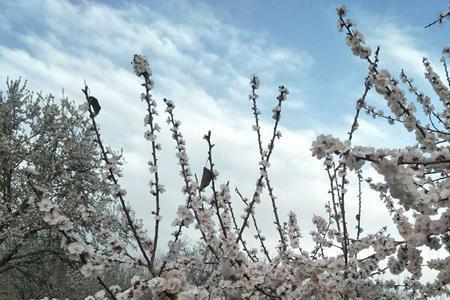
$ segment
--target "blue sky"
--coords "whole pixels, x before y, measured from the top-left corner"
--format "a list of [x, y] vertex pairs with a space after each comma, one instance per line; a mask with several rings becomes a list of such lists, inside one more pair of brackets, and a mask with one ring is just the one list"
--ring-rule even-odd
[[[238, 55], [231, 53], [233, 45], [227, 45], [228, 41], [236, 39], [243, 43], [259, 40], [264, 40], [259, 46], [276, 48], [288, 51], [279, 55], [293, 54], [292, 59], [285, 58], [278, 68], [273, 69], [274, 62], [265, 64], [270, 59], [260, 55], [239, 70], [244, 74], [257, 71], [263, 78], [263, 85], [272, 91], [278, 83], [284, 83], [290, 87], [295, 109], [287, 112], [286, 124], [294, 128], [310, 128], [315, 119], [323, 117], [325, 122], [340, 112], [341, 117], [352, 108], [355, 93], [366, 70], [363, 63], [358, 66], [358, 60], [352, 56], [343, 41], [344, 36], [336, 31], [335, 8], [339, 1], [302, 1], [264, 2], [246, 1], [165, 2], [153, 1], [101, 1], [112, 11], [122, 13], [126, 20], [148, 26], [163, 20], [173, 26], [189, 30], [205, 29], [209, 22], [215, 22], [216, 28], [212, 27], [214, 38], [199, 34], [202, 50], [218, 57], [226, 64], [238, 65], [252, 54], [250, 53]], [[105, 59], [109, 59], [122, 68], [127, 68], [130, 55], [135, 52], [144, 52], [150, 59], [158, 57], [153, 50], [142, 44], [119, 51], [104, 52], [109, 34], [111, 43], [116, 43], [112, 48], [116, 49], [120, 40], [113, 37], [122, 30], [113, 26], [107, 29], [101, 26], [95, 27], [96, 22], [107, 25], [108, 17], [94, 14], [91, 20], [81, 20], [77, 17], [65, 17], [64, 5], [59, 2], [2, 1], [2, 25], [7, 28], [0, 37], [3, 46], [24, 50], [36, 57], [38, 51], [30, 40], [23, 40], [24, 36], [42, 39], [54, 46], [58, 43], [58, 50], [75, 56], [85, 54], [91, 50]], [[372, 47], [381, 44], [382, 48], [381, 55], [391, 56], [384, 52], [384, 47], [390, 47], [400, 40], [393, 41], [388, 36], [399, 35], [407, 40], [405, 47], [432, 55], [435, 61], [439, 58], [440, 45], [444, 44], [448, 29], [440, 28], [423, 29], [423, 25], [432, 20], [439, 11], [445, 8], [439, 2], [426, 3], [418, 1], [414, 3], [402, 1], [349, 1], [350, 16], [357, 21]], [[198, 82], [212, 94], [222, 94], [222, 82], [218, 81]], [[96, 3], [71, 1], [71, 7], [85, 8]], [[179, 47], [183, 51], [190, 51], [193, 58], [198, 48], [193, 47]], [[304, 120], [299, 123], [296, 117], [300, 105]], [[228, 26], [234, 33], [221, 31], [220, 25]], [[89, 49], [89, 37], [90, 33], [95, 46]], [[97, 44], [95, 38], [102, 36], [102, 45]], [[159, 64], [154, 64], [155, 74], [159, 74]], [[393, 73], [398, 73], [401, 66], [395, 66]], [[79, 22], [92, 24], [88, 26], [80, 26]], [[307, 107], [308, 115], [303, 113]], [[51, 15], [57, 12], [59, 17]], [[328, 109], [324, 111], [324, 103]]]
[[[123, 148], [127, 162], [123, 184], [128, 191], [128, 199], [148, 224], [152, 203], [147, 190], [149, 176], [146, 165], [149, 155], [149, 148], [143, 137], [144, 108], [139, 100], [140, 88], [139, 81], [132, 72], [130, 64], [133, 54], [142, 53], [149, 58], [154, 74], [156, 99], [171, 98], [177, 105], [176, 115], [181, 119], [193, 168], [200, 172], [205, 160], [206, 147], [201, 138], [210, 128], [217, 146], [215, 155], [221, 182], [229, 180], [247, 195], [251, 194], [258, 171], [257, 147], [248, 99], [250, 74], [254, 72], [261, 76], [261, 107], [266, 137], [271, 124], [271, 112], [280, 83], [288, 86], [290, 93], [282, 119], [283, 138], [277, 144], [270, 171], [280, 203], [280, 215], [285, 219], [289, 210], [297, 211], [305, 237], [311, 229], [311, 219], [314, 213], [321, 213], [327, 197], [326, 175], [320, 163], [312, 158], [309, 150], [312, 140], [321, 132], [343, 137], [347, 132], [354, 112], [355, 102], [363, 91], [363, 78], [367, 71], [367, 65], [351, 54], [344, 41], [344, 34], [337, 32], [335, 8], [337, 1], [100, 1], [4, 1], [0, 3], [0, 69], [1, 81], [22, 76], [33, 90], [60, 95], [63, 88], [65, 95], [81, 104], [83, 83], [86, 79], [93, 94], [101, 100], [102, 110], [98, 118], [105, 142], [117, 148]], [[423, 79], [422, 56], [428, 56], [433, 64], [438, 65], [443, 45], [448, 45], [449, 25], [424, 29], [446, 6], [445, 2], [431, 1], [346, 1], [350, 18], [356, 21], [371, 47], [381, 46], [381, 64], [397, 76], [402, 68], [415, 79], [418, 86], [430, 95], [430, 89]], [[163, 206], [165, 234], [167, 238], [176, 205], [182, 201], [173, 144], [165, 128], [161, 137], [162, 182], [168, 189]], [[363, 145], [400, 146], [410, 141], [402, 128], [388, 127], [382, 122], [364, 116], [355, 142]], [[379, 230], [380, 224], [389, 224], [389, 217], [374, 195], [368, 195], [362, 208], [369, 212], [364, 222], [369, 232]], [[370, 93], [368, 102], [384, 109], [383, 99]], [[270, 215], [271, 207], [263, 203], [259, 211], [263, 218]], [[274, 243], [275, 231], [267, 221], [268, 241]], [[161, 125], [166, 118], [161, 107]], [[357, 206], [350, 203], [350, 211]]]

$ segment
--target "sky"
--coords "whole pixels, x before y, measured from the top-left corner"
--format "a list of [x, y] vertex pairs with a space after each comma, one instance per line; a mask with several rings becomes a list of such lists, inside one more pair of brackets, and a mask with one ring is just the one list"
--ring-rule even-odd
[[[367, 64], [351, 54], [344, 41], [345, 36], [337, 31], [336, 1], [261, 1], [253, 0], [231, 1], [66, 1], [60, 0], [26, 1], [0, 0], [0, 87], [4, 89], [7, 77], [27, 79], [29, 89], [59, 96], [64, 95], [81, 104], [83, 100], [82, 88], [85, 80], [103, 107], [98, 118], [105, 144], [124, 151], [126, 162], [122, 184], [128, 191], [127, 198], [151, 232], [153, 201], [148, 191], [150, 147], [144, 138], [145, 107], [139, 98], [141, 91], [140, 80], [133, 74], [130, 62], [135, 53], [147, 55], [153, 72], [155, 84], [154, 97], [159, 103], [159, 124], [164, 125], [166, 117], [161, 99], [165, 97], [173, 100], [177, 107], [174, 114], [182, 123], [181, 129], [185, 137], [193, 171], [200, 174], [206, 159], [207, 147], [201, 136], [211, 129], [215, 146], [214, 156], [221, 184], [230, 181], [230, 187], [238, 187], [247, 198], [252, 194], [258, 174], [257, 146], [248, 96], [250, 74], [257, 73], [261, 80], [259, 105], [262, 112], [262, 128], [266, 146], [273, 121], [271, 117], [279, 85], [285, 84], [290, 92], [282, 113], [281, 130], [284, 136], [277, 142], [269, 172], [278, 198], [280, 218], [285, 221], [290, 210], [296, 212], [307, 245], [313, 214], [324, 214], [324, 205], [328, 199], [328, 181], [321, 163], [310, 156], [311, 143], [318, 134], [331, 134], [344, 139], [352, 121], [356, 102], [363, 91], [363, 79], [367, 72]], [[447, 24], [424, 29], [447, 6], [441, 1], [346, 1], [350, 18], [355, 20], [372, 48], [380, 45], [381, 66], [397, 77], [402, 69], [413, 78], [420, 89], [432, 97], [431, 89], [423, 79], [422, 56], [429, 57], [433, 65], [438, 66], [442, 47], [448, 44], [449, 28]], [[169, 191], [162, 197], [162, 240], [167, 242], [173, 229], [170, 225], [175, 215], [177, 206], [184, 202], [174, 146], [168, 127], [163, 125], [162, 133], [158, 138], [163, 148], [160, 157], [161, 181]], [[353, 144], [383, 147], [401, 147], [413, 141], [403, 128], [390, 126], [364, 115], [360, 120], [360, 127]], [[367, 193], [363, 201], [363, 225], [367, 232], [376, 232], [385, 224], [393, 227], [388, 214], [375, 195]], [[273, 246], [277, 240], [270, 205], [265, 197], [257, 212], [269, 243]], [[384, 99], [370, 92], [367, 102], [380, 108], [385, 108]], [[355, 214], [357, 204], [353, 187], [350, 192], [349, 212]], [[238, 198], [233, 194], [233, 204], [240, 206]], [[185, 236], [194, 239], [196, 235], [188, 231]], [[370, 169], [365, 176], [377, 176]]]

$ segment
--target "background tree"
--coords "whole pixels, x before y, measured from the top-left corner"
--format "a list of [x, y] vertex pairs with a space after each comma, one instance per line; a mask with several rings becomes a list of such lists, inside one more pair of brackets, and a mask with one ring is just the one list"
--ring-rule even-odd
[[[37, 184], [42, 191], [47, 190], [46, 195], [60, 206], [61, 211], [70, 214], [80, 235], [87, 233], [82, 228], [76, 225], [77, 222], [96, 222], [96, 216], [109, 216], [110, 226], [116, 227], [109, 194], [109, 185], [99, 173], [98, 150], [92, 140], [92, 131], [84, 113], [85, 109], [64, 98], [57, 102], [52, 95], [44, 96], [30, 92], [21, 80], [8, 81], [6, 93], [0, 94], [0, 276], [0, 290], [6, 291], [25, 299], [47, 295], [74, 295], [76, 283], [83, 276], [73, 276], [73, 263], [61, 249], [61, 236], [45, 223], [33, 203], [29, 201], [33, 193], [28, 184], [30, 174], [40, 174]], [[82, 220], [83, 209], [96, 212], [91, 220]], [[103, 241], [99, 240], [99, 248]]]

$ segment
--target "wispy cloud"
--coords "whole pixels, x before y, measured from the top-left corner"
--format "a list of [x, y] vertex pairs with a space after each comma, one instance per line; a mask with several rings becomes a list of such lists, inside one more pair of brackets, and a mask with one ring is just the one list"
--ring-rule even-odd
[[[153, 207], [147, 184], [149, 175], [146, 167], [150, 149], [143, 137], [145, 112], [139, 99], [140, 83], [130, 70], [129, 62], [135, 53], [144, 53], [150, 58], [156, 83], [155, 98], [161, 100], [164, 96], [173, 99], [177, 105], [176, 113], [182, 122], [182, 127], [194, 171], [200, 172], [206, 160], [206, 146], [202, 141], [202, 135], [211, 129], [216, 146], [214, 155], [220, 174], [219, 180], [240, 188], [245, 195], [251, 196], [259, 172], [255, 134], [251, 129], [252, 121], [247, 97], [249, 76], [253, 71], [261, 75], [263, 87], [260, 91], [263, 111], [268, 111], [262, 120], [266, 141], [271, 124], [270, 111], [278, 83], [274, 80], [280, 75], [295, 78], [308, 72], [315, 64], [313, 56], [303, 51], [275, 43], [265, 35], [240, 29], [221, 20], [208, 6], [180, 4], [179, 10], [170, 10], [171, 3], [153, 8], [129, 3], [116, 8], [90, 2], [73, 3], [61, 0], [10, 2], [1, 4], [0, 26], [8, 38], [0, 45], [0, 69], [3, 75], [28, 78], [31, 89], [58, 94], [62, 87], [68, 97], [82, 101], [81, 87], [86, 79], [93, 93], [101, 101], [102, 110], [98, 118], [105, 142], [117, 148], [123, 147], [127, 162], [123, 184], [128, 190], [128, 199], [148, 225], [152, 222], [150, 212]], [[298, 211], [306, 237], [311, 227], [311, 218], [314, 213], [321, 212], [328, 197], [326, 176], [320, 163], [311, 157], [309, 148], [317, 133], [312, 130], [294, 130], [282, 127], [283, 138], [277, 143], [270, 172], [279, 201], [280, 216], [284, 219], [289, 210]], [[175, 214], [177, 205], [185, 200], [180, 192], [182, 184], [174, 155], [174, 145], [169, 132], [165, 127], [159, 139], [164, 149], [160, 154], [162, 184], [166, 184], [168, 192], [163, 195], [163, 234], [166, 242], [170, 237], [170, 224]], [[272, 209], [268, 201], [259, 208], [263, 228], [269, 232], [268, 239], [273, 246], [276, 242], [276, 234], [271, 222]], [[292, 88], [287, 105], [291, 109], [304, 109], [301, 89]], [[373, 127], [365, 125], [367, 141], [372, 137], [383, 139], [384, 135]], [[161, 106], [159, 123], [164, 123], [165, 117]], [[26, 12], [26, 18], [17, 16], [17, 11]], [[236, 197], [234, 203], [240, 206]]]
[[[3, 18], [2, 27], [9, 31], [10, 40], [0, 47], [0, 68], [5, 75], [26, 77], [31, 88], [56, 94], [63, 88], [66, 95], [74, 99], [81, 99], [82, 80], [87, 80], [93, 94], [100, 98], [103, 108], [99, 118], [105, 142], [124, 149], [127, 162], [123, 184], [129, 189], [129, 199], [142, 217], [149, 219], [152, 204], [148, 193], [146, 164], [149, 149], [143, 137], [143, 121], [144, 111], [139, 100], [139, 80], [131, 73], [129, 63], [134, 53], [144, 53], [151, 59], [156, 85], [155, 95], [159, 100], [164, 96], [175, 100], [178, 108], [176, 112], [183, 122], [182, 129], [187, 140], [194, 170], [201, 170], [204, 163], [206, 150], [200, 137], [211, 128], [217, 146], [216, 163], [222, 174], [219, 178], [224, 182], [230, 179], [233, 185], [241, 187], [244, 193], [250, 195], [258, 173], [255, 136], [251, 129], [252, 122], [248, 108], [248, 78], [251, 72], [259, 72], [266, 86], [278, 87], [273, 80], [280, 71], [296, 74], [306, 72], [315, 62], [306, 52], [273, 44], [263, 35], [245, 31], [220, 21], [207, 7], [184, 7], [185, 13], [181, 19], [159, 13], [146, 7], [128, 4], [119, 9], [88, 2], [75, 5], [67, 1], [13, 2], [6, 5], [6, 10], [23, 10], [27, 12], [27, 22], [38, 22], [40, 26], [22, 31], [15, 30], [9, 25], [18, 22], [13, 15]], [[274, 159], [282, 165], [284, 159], [296, 164], [301, 169], [273, 167], [273, 173], [276, 178], [290, 177], [292, 184], [276, 179], [282, 186], [284, 198], [294, 194], [294, 178], [304, 178], [311, 173], [309, 164], [318, 164], [308, 155], [312, 135], [283, 129], [293, 142], [281, 140], [277, 149], [283, 155]], [[164, 149], [161, 153], [161, 176], [169, 191], [164, 197], [165, 236], [169, 239], [170, 224], [175, 212], [173, 208], [184, 200], [179, 191], [182, 185], [181, 180], [177, 180], [178, 172], [169, 131], [165, 130], [161, 139]], [[262, 96], [274, 93], [267, 87], [261, 90]], [[282, 212], [286, 213], [287, 203], [281, 200]], [[290, 106], [300, 107], [300, 101]], [[160, 124], [166, 119], [161, 115]], [[271, 125], [264, 123], [265, 129]], [[314, 168], [319, 173], [321, 168]]]

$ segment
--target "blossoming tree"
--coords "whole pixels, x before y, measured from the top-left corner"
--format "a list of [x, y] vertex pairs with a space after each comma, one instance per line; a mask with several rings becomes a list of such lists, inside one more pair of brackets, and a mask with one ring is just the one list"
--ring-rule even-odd
[[[115, 233], [100, 224], [92, 224], [85, 229], [110, 241], [110, 247], [99, 248], [91, 241], [81, 238], [74, 230], [70, 215], [64, 214], [49, 197], [48, 192], [39, 190], [30, 175], [30, 187], [35, 192], [31, 200], [43, 213], [44, 219], [49, 226], [56, 226], [64, 239], [63, 247], [81, 266], [81, 272], [86, 276], [94, 276], [103, 289], [85, 299], [138, 299], [151, 294], [152, 299], [389, 299], [396, 298], [395, 290], [401, 289], [407, 296], [420, 299], [449, 294], [450, 270], [450, 229], [449, 130], [450, 80], [445, 59], [442, 60], [446, 78], [441, 79], [427, 59], [423, 60], [425, 75], [437, 95], [437, 102], [420, 92], [403, 71], [397, 80], [388, 70], [379, 68], [379, 47], [374, 51], [365, 44], [363, 34], [356, 29], [355, 23], [348, 19], [346, 7], [337, 7], [339, 29], [345, 33], [346, 42], [354, 54], [367, 63], [369, 73], [363, 82], [364, 91], [356, 101], [355, 115], [346, 140], [320, 135], [312, 146], [312, 155], [323, 161], [330, 185], [326, 217], [314, 216], [313, 220], [316, 230], [311, 233], [316, 246], [308, 251], [302, 247], [300, 230], [294, 211], [285, 217], [278, 214], [276, 192], [270, 180], [270, 160], [281, 133], [279, 127], [283, 105], [289, 93], [285, 86], [280, 86], [273, 113], [274, 122], [267, 147], [262, 139], [258, 101], [259, 78], [254, 74], [250, 80], [250, 101], [258, 150], [259, 171], [253, 193], [247, 198], [238, 191], [231, 193], [228, 182], [220, 180], [213, 159], [213, 133], [207, 132], [204, 137], [208, 148], [207, 155], [208, 163], [200, 183], [191, 171], [188, 155], [173, 101], [164, 98], [165, 111], [174, 142], [183, 183], [184, 203], [180, 203], [168, 255], [162, 261], [155, 259], [159, 243], [161, 198], [165, 190], [159, 178], [158, 159], [160, 126], [158, 122], [157, 102], [152, 95], [153, 83], [149, 64], [145, 56], [135, 55], [132, 63], [135, 74], [142, 79], [143, 92], [141, 96], [146, 112], [144, 119], [147, 130], [144, 135], [150, 144], [151, 152], [149, 163], [151, 193], [154, 199], [154, 226], [152, 231], [145, 230], [126, 199], [126, 192], [119, 184], [119, 159], [104, 146], [92, 108], [88, 107], [95, 137], [103, 159], [102, 172], [112, 185], [111, 192], [123, 217], [122, 228], [130, 234], [140, 254], [131, 253], [118, 243]], [[394, 239], [385, 228], [373, 233], [364, 233], [361, 227], [361, 210], [354, 218], [348, 215], [348, 203], [355, 200], [346, 193], [350, 185], [351, 173], [356, 174], [356, 186], [362, 191], [361, 185], [365, 184], [378, 193], [393, 221], [401, 239]], [[376, 149], [372, 147], [353, 145], [353, 138], [357, 132], [359, 115], [365, 111], [392, 124], [399, 123], [409, 132], [413, 133], [417, 143], [400, 149]], [[267, 190], [273, 211], [274, 222], [279, 240], [275, 255], [270, 255], [255, 210]], [[127, 287], [105, 282], [101, 271], [111, 262], [124, 263], [146, 270], [143, 276], [135, 276]], [[210, 255], [187, 258], [179, 255], [182, 231], [193, 224], [200, 233]], [[189, 280], [186, 273], [195, 264], [211, 264], [215, 266], [209, 277], [200, 282]], [[390, 112], [383, 113], [367, 103], [366, 96], [371, 89], [385, 99]], [[254, 229], [260, 248], [260, 252], [249, 249], [245, 233]], [[440, 250], [446, 254], [441, 257], [430, 259], [422, 255], [423, 247]], [[371, 167], [385, 179], [377, 183], [364, 176], [364, 171]], [[436, 277], [430, 282], [421, 281], [424, 267], [436, 270]], [[241, 213], [232, 204], [232, 196], [245, 204], [245, 209]], [[426, 119], [416, 111], [416, 106], [407, 99], [407, 92], [412, 94]], [[401, 282], [392, 279], [405, 270], [406, 278]], [[363, 196], [360, 191], [356, 199], [360, 208]], [[450, 13], [444, 13], [434, 23], [443, 21]], [[88, 102], [91, 96], [86, 86], [83, 90]], [[350, 234], [349, 226], [356, 226], [356, 236]]]
[[[51, 268], [67, 266], [71, 262], [66, 252], [60, 248], [61, 236], [53, 227], [63, 220], [56, 219], [52, 211], [55, 204], [61, 212], [70, 216], [73, 221], [64, 221], [64, 229], [73, 228], [81, 238], [86, 235], [82, 225], [83, 215], [92, 214], [92, 218], [84, 220], [88, 226], [100, 218], [106, 218], [112, 228], [119, 228], [113, 213], [110, 209], [112, 200], [109, 194], [109, 183], [101, 178], [96, 158], [98, 150], [92, 142], [92, 133], [83, 111], [65, 98], [58, 103], [52, 96], [33, 95], [22, 81], [7, 81], [6, 94], [0, 94], [0, 255], [0, 289], [17, 291], [25, 299], [42, 293], [36, 291], [48, 292], [52, 290], [57, 294], [67, 285], [51, 284], [63, 276], [70, 282], [68, 274], [74, 272], [52, 272], [60, 277], [49, 276]], [[41, 202], [37, 209], [28, 201], [35, 191], [47, 191], [46, 200]], [[34, 192], [28, 183], [29, 177], [35, 177]], [[97, 240], [101, 246], [101, 240]]]

